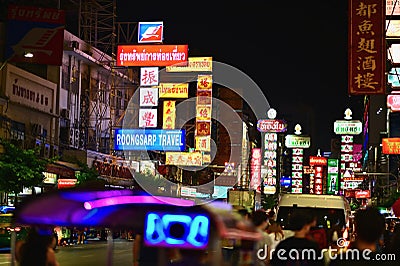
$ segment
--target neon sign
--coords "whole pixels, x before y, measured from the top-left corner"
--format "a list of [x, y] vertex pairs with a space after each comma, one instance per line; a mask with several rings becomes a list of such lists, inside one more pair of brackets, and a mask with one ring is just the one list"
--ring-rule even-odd
[[144, 242], [146, 246], [161, 247], [168, 247], [187, 248], [202, 249], [206, 248], [208, 244], [210, 224], [209, 217], [203, 214], [177, 214], [153, 212], [146, 213], [145, 222]]

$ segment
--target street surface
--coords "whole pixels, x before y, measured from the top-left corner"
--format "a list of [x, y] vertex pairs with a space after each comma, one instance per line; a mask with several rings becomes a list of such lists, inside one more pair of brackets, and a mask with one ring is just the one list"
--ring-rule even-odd
[[[90, 265], [103, 266], [107, 266], [107, 242], [103, 241], [91, 241], [90, 243], [81, 245], [76, 245], [61, 247], [57, 247], [56, 256], [60, 265], [63, 266], [86, 266]], [[113, 261], [112, 265], [122, 266], [127, 265], [131, 266], [133, 264], [132, 251], [133, 241], [114, 239], [113, 255], [112, 259]], [[8, 252], [2, 252], [0, 255], [0, 266], [7, 266], [11, 265], [11, 254]]]

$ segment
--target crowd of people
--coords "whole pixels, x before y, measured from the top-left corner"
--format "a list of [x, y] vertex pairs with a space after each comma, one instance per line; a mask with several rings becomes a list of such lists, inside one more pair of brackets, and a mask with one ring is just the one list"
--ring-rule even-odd
[[[224, 239], [222, 247], [225, 265], [243, 265], [298, 266], [307, 265], [324, 266], [361, 265], [365, 266], [372, 265], [395, 265], [400, 257], [400, 224], [393, 221], [386, 221], [384, 217], [375, 206], [356, 211], [354, 219], [354, 230], [348, 239], [339, 238], [334, 232], [328, 232], [332, 241], [322, 242], [315, 237], [315, 232], [322, 229], [315, 227], [317, 218], [312, 211], [296, 210], [292, 212], [288, 218], [292, 233], [285, 235], [286, 230], [282, 229], [273, 212], [267, 212], [263, 210], [258, 210], [251, 212], [246, 212], [246, 219], [252, 222], [258, 232], [262, 233], [262, 238], [252, 247], [245, 247], [243, 241], [230, 242]], [[250, 257], [245, 251], [252, 249]]]
[[[255, 229], [262, 237], [256, 242], [243, 240], [222, 239], [221, 243], [224, 265], [273, 266], [343, 266], [350, 265], [354, 266], [361, 265], [365, 266], [374, 265], [395, 265], [400, 257], [400, 224], [392, 221], [387, 221], [377, 208], [370, 207], [356, 211], [354, 218], [354, 228], [353, 237], [347, 242], [338, 243], [339, 249], [330, 250], [331, 246], [323, 246], [311, 236], [315, 227], [317, 219], [312, 210], [295, 210], [288, 216], [290, 229], [294, 233], [286, 236], [273, 211], [269, 212], [261, 209], [250, 212], [246, 210], [239, 210], [238, 212], [246, 222], [252, 223]], [[22, 241], [17, 242], [16, 249], [16, 260], [19, 266], [39, 265], [58, 266], [55, 254], [56, 247], [60, 244], [54, 231], [32, 227], [27, 237]], [[142, 258], [140, 264], [135, 261], [134, 265], [143, 265], [145, 258], [156, 259], [152, 250], [144, 248], [143, 243], [139, 246], [140, 235], [136, 235], [135, 243], [134, 258]], [[186, 265], [185, 263], [190, 261], [191, 265], [203, 266], [201, 253], [189, 250], [179, 255], [187, 260], [181, 260], [172, 265]], [[147, 257], [143, 251], [150, 251]]]

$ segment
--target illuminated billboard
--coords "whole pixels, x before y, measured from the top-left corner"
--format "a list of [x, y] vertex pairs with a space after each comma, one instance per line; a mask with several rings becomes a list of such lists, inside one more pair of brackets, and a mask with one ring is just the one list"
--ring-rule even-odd
[[188, 57], [188, 45], [163, 45], [118, 45], [117, 50], [117, 59], [116, 66], [168, 66], [176, 64], [186, 65]]
[[181, 129], [180, 130], [140, 129], [116, 129], [114, 139], [114, 150], [141, 150], [164, 151], [183, 151], [185, 148], [185, 130]]

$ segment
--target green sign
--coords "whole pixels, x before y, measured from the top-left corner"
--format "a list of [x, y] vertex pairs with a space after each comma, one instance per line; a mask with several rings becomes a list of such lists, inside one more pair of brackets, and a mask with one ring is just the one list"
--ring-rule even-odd
[[357, 135], [361, 133], [362, 133], [362, 124], [360, 121], [354, 120], [348, 120], [350, 121], [344, 120], [338, 120], [334, 122], [334, 133], [340, 135]]
[[288, 135], [287, 135], [285, 139], [285, 146], [288, 148], [309, 148], [310, 146], [310, 137], [308, 136], [289, 135]]

